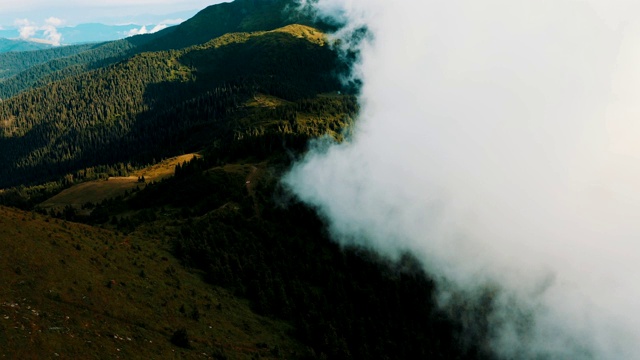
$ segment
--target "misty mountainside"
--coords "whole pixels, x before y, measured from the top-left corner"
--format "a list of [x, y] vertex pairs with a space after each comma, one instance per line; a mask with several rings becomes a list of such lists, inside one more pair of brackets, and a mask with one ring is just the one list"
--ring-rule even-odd
[[[340, 54], [325, 32], [330, 28], [296, 11], [291, 0], [240, 0], [208, 7], [183, 24], [152, 34], [111, 42], [0, 55], [0, 65], [12, 74], [0, 80], [0, 205], [0, 224], [0, 317], [0, 354], [12, 358], [34, 358], [59, 355], [71, 358], [103, 357], [113, 354], [134, 358], [327, 359], [488, 359], [488, 330], [481, 316], [491, 305], [491, 293], [477, 318], [456, 319], [456, 308], [446, 314], [436, 306], [435, 286], [419, 262], [408, 253], [389, 260], [365, 248], [340, 246], [332, 240], [324, 220], [311, 208], [296, 200], [279, 180], [311, 146], [349, 141], [359, 109], [357, 87], [342, 82], [354, 59]], [[479, 323], [474, 334], [463, 333], [466, 322]]]

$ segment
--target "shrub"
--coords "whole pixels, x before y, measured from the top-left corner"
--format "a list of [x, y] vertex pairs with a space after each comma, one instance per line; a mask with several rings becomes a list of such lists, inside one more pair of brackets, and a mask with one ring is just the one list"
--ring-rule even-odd
[[182, 348], [188, 349], [192, 348], [191, 347], [187, 331], [184, 327], [180, 329], [176, 330], [171, 337], [171, 342], [175, 345]]

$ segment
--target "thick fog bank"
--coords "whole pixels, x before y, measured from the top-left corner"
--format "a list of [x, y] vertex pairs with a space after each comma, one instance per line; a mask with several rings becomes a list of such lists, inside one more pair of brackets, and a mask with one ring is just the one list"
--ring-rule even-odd
[[309, 153], [286, 177], [285, 184], [328, 219], [336, 241], [362, 244], [392, 255], [408, 249], [423, 261], [427, 271], [439, 280], [443, 308], [452, 307], [451, 294], [463, 295], [472, 304], [477, 293], [491, 293], [497, 306], [488, 314], [491, 349], [505, 358], [557, 358], [640, 359], [640, 206], [640, 6], [631, 1], [513, 0], [402, 0], [320, 0], [312, 5], [320, 16], [338, 19], [346, 26], [336, 36], [348, 36], [349, 32], [366, 25], [372, 36], [357, 44], [361, 59], [353, 73], [363, 81], [360, 116], [352, 141]]

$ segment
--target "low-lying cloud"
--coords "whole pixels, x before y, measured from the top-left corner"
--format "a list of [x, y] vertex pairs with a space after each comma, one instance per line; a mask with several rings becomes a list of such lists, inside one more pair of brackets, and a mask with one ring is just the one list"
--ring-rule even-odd
[[372, 35], [357, 44], [361, 57], [353, 72], [364, 82], [360, 97], [362, 111], [351, 141], [319, 151], [311, 150], [303, 161], [295, 165], [284, 181], [302, 200], [316, 207], [329, 223], [335, 239], [343, 243], [364, 245], [393, 256], [408, 250], [420, 258], [439, 285], [442, 307], [455, 307], [454, 297], [471, 303], [479, 292], [492, 294], [495, 307], [485, 314], [490, 329], [488, 346], [501, 358], [565, 358], [640, 359], [640, 312], [636, 311], [640, 288], [635, 277], [640, 271], [640, 89], [640, 27], [633, 14], [640, 14], [638, 5], [630, 1], [450, 0], [387, 0], [321, 0], [309, 3], [320, 15], [346, 24], [337, 37], [366, 26]]
[[[50, 17], [40, 24], [26, 19], [16, 19], [14, 23], [18, 30], [20, 39], [34, 41], [43, 41], [51, 44], [57, 46], [61, 45], [62, 36], [58, 30], [58, 28], [64, 25], [64, 20], [54, 17]], [[42, 36], [36, 36], [40, 34]]]
[[159, 24], [154, 26], [149, 30], [145, 24], [139, 28], [134, 28], [127, 32], [126, 36], [131, 36], [154, 33], [165, 29], [170, 26], [179, 24], [185, 21], [182, 19], [168, 19], [163, 21]]

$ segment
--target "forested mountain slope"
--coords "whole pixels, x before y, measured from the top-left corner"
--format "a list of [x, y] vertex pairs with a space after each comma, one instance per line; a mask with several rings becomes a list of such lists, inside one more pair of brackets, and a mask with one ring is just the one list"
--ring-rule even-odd
[[[0, 82], [0, 98], [7, 99], [29, 89], [48, 85], [52, 82], [62, 80], [121, 61], [138, 52], [134, 51], [140, 44], [145, 42], [148, 38], [140, 37], [135, 39], [131, 38], [97, 45], [79, 45], [54, 49], [62, 52], [69, 51], [68, 56], [55, 56], [50, 60], [37, 63], [18, 72], [14, 75]], [[33, 55], [39, 57], [46, 57], [49, 50], [43, 52], [39, 51]], [[74, 52], [77, 48], [82, 51]], [[20, 61], [21, 59], [9, 59]]]
[[169, 28], [150, 36], [156, 39], [144, 47], [148, 50], [162, 50], [182, 48], [193, 45], [201, 44], [226, 33], [264, 31], [278, 28], [295, 23], [322, 27], [321, 23], [309, 16], [295, 11], [297, 5], [296, 1], [288, 0], [237, 0], [232, 2], [211, 6], [201, 11], [192, 18], [176, 27]]
[[[47, 48], [46, 50], [32, 51], [25, 51], [23, 50], [0, 53], [0, 80], [3, 81], [21, 72], [43, 63], [60, 58], [74, 55], [82, 52], [87, 51], [99, 46], [92, 43], [92, 45], [83, 45], [67, 46], [52, 48]], [[2, 45], [2, 39], [0, 39], [0, 48]], [[0, 82], [1, 87], [3, 82]]]
[[[181, 24], [168, 28], [156, 33], [140, 35], [116, 41], [95, 45], [84, 45], [58, 48], [45, 52], [36, 52], [30, 56], [21, 53], [21, 59], [10, 59], [12, 66], [5, 74], [0, 73], [0, 79], [5, 78], [0, 84], [0, 99], [8, 98], [26, 90], [78, 75], [87, 71], [114, 64], [142, 52], [181, 49], [204, 43], [227, 33], [240, 32], [249, 32], [269, 30], [295, 23], [309, 24], [319, 26], [324, 25], [306, 16], [295, 12], [295, 2], [291, 0], [240, 0], [229, 3], [213, 5], [201, 11], [197, 15]], [[68, 55], [51, 57], [51, 61], [38, 61], [55, 53], [66, 53]], [[17, 64], [26, 59], [24, 65]], [[0, 72], [2, 63], [0, 58]]]
[[228, 34], [202, 45], [181, 50], [144, 53], [110, 66], [85, 73], [19, 94], [0, 103], [0, 161], [6, 165], [0, 179], [0, 186], [12, 186], [60, 176], [85, 167], [140, 158], [134, 154], [171, 155], [166, 152], [200, 145], [177, 140], [176, 134], [188, 133], [196, 126], [209, 125], [211, 139], [218, 138], [229, 130], [229, 115], [238, 109], [238, 105], [257, 93], [265, 93], [291, 100], [341, 88], [333, 75], [338, 59], [325, 43], [319, 30], [300, 26], [290, 26], [276, 31]]

